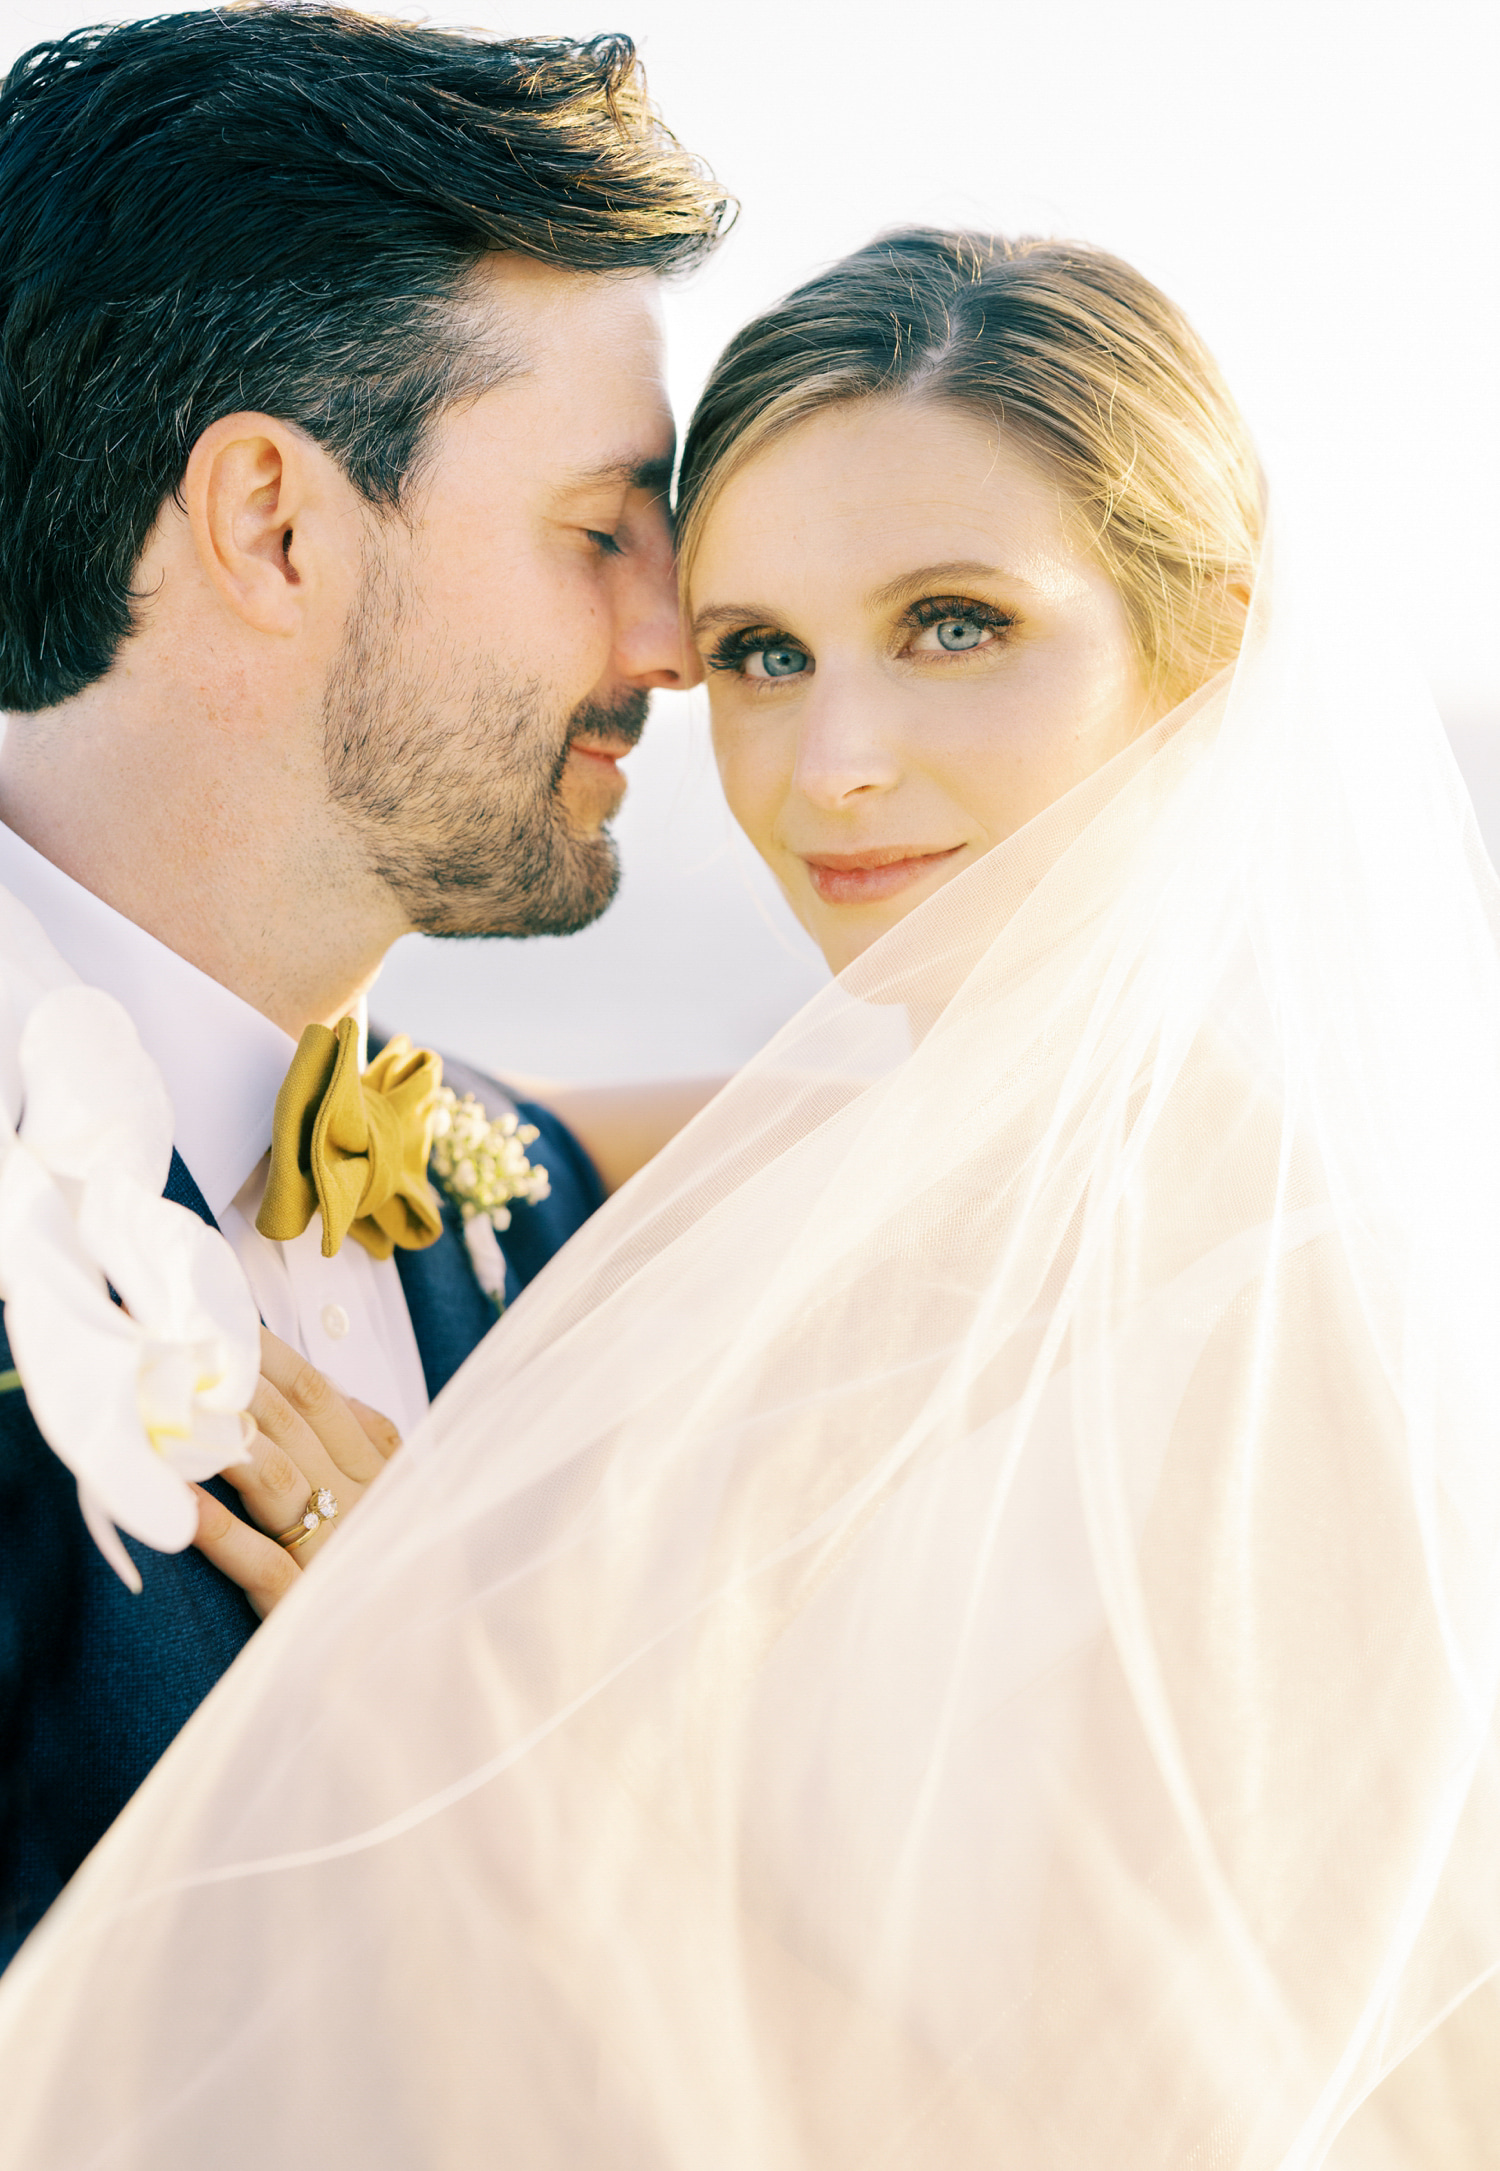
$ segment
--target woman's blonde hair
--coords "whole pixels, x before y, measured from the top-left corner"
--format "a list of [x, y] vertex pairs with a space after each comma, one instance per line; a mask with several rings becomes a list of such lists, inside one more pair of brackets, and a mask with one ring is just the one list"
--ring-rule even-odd
[[745, 327], [728, 346], [709, 379], [687, 434], [679, 485], [679, 536], [686, 580], [710, 510], [727, 480], [774, 440], [828, 406], [891, 396], [956, 401], [1016, 436], [1052, 472], [1086, 521], [1093, 548], [1119, 588], [1152, 685], [1180, 699], [1236, 654], [1262, 532], [1262, 481], [1249, 434], [1213, 359], [1180, 312], [1147, 279], [1117, 258], [1085, 244], [911, 228], [883, 236], [801, 287]]

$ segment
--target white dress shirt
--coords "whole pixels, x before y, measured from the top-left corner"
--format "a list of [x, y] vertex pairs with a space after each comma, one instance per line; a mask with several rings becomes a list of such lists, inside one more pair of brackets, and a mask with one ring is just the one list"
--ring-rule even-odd
[[244, 1268], [262, 1317], [272, 1331], [314, 1361], [342, 1390], [379, 1409], [407, 1435], [428, 1407], [422, 1367], [395, 1260], [376, 1261], [351, 1237], [331, 1260], [321, 1256], [322, 1221], [316, 1216], [302, 1236], [286, 1244], [263, 1237], [253, 1226], [267, 1177], [274, 1102], [295, 1048], [291, 1038], [256, 1010], [77, 883], [0, 824], [0, 883], [31, 911], [63, 958], [86, 984], [102, 989], [121, 1003], [162, 1075], [174, 1110], [178, 1152]]

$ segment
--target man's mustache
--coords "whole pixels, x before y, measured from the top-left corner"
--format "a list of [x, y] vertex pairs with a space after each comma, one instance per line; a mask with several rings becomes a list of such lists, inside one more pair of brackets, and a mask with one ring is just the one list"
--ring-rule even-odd
[[642, 689], [625, 694], [617, 703], [609, 706], [592, 702], [581, 703], [573, 713], [568, 734], [568, 744], [592, 739], [624, 742], [633, 749], [646, 727], [650, 695]]

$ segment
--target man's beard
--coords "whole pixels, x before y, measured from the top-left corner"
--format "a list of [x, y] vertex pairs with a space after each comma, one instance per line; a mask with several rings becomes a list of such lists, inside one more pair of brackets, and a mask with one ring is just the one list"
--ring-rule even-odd
[[559, 791], [571, 741], [599, 737], [636, 743], [644, 729], [649, 696], [637, 690], [609, 709], [587, 701], [568, 712], [550, 708], [540, 686], [507, 679], [493, 668], [464, 695], [455, 682], [404, 667], [399, 646], [408, 615], [399, 584], [372, 565], [324, 693], [324, 753], [331, 799], [355, 822], [369, 866], [398, 898], [412, 926], [438, 936], [525, 936], [573, 934], [603, 913], [618, 890], [619, 864], [613, 840], [601, 829], [587, 833], [573, 826]]

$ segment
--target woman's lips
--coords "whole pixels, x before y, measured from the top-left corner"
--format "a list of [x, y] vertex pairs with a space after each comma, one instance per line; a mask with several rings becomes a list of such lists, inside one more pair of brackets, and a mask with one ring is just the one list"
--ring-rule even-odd
[[815, 891], [822, 901], [832, 904], [858, 904], [880, 901], [897, 893], [957, 856], [963, 845], [933, 851], [904, 846], [869, 850], [863, 853], [802, 855]]

